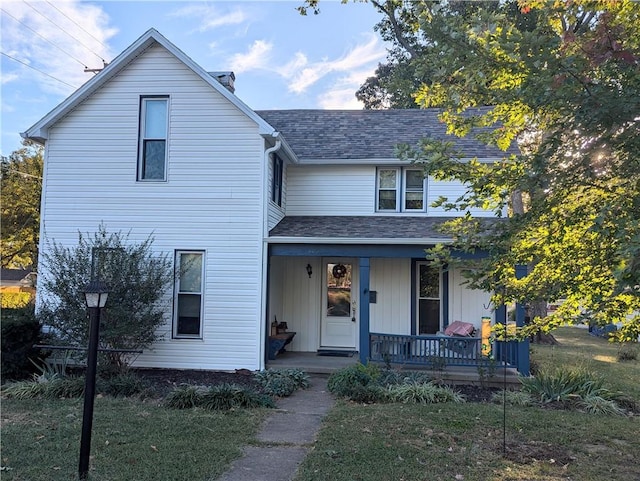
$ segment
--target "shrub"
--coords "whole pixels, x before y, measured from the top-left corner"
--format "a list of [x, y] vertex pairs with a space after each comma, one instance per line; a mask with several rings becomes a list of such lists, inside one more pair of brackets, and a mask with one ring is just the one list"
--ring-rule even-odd
[[432, 377], [430, 374], [423, 371], [410, 371], [388, 370], [383, 370], [377, 380], [377, 384], [384, 387], [406, 383], [410, 383], [414, 382], [421, 383], [425, 383], [431, 381]]
[[[88, 317], [82, 290], [94, 276], [106, 282], [110, 290], [109, 299], [102, 313], [100, 339], [103, 347], [137, 350], [146, 348], [158, 339], [161, 334], [158, 328], [165, 323], [166, 291], [175, 278], [171, 260], [165, 255], [157, 255], [152, 248], [153, 239], [150, 237], [140, 243], [131, 241], [128, 234], [107, 232], [105, 225], [100, 225], [95, 233], [88, 235], [79, 234], [78, 245], [69, 247], [51, 240], [41, 254], [43, 267], [38, 286], [43, 294], [43, 304], [39, 312], [43, 324], [51, 327], [59, 335], [62, 344], [86, 346], [88, 339]], [[120, 352], [101, 353], [101, 358], [121, 369], [129, 363], [131, 354]]]
[[8, 398], [23, 399], [43, 398], [47, 399], [64, 398], [77, 398], [82, 396], [84, 391], [84, 378], [80, 377], [55, 377], [47, 378], [34, 376], [34, 380], [18, 382], [6, 385], [1, 392]]
[[366, 366], [359, 363], [339, 370], [331, 374], [328, 380], [328, 390], [335, 395], [343, 397], [350, 397], [354, 389], [360, 386], [367, 386], [372, 383], [375, 383], [380, 376], [380, 372], [378, 368], [370, 364]]
[[622, 362], [629, 361], [633, 361], [638, 359], [640, 349], [637, 343], [624, 342], [620, 344], [617, 356], [618, 361]]
[[30, 302], [32, 298], [32, 294], [28, 292], [0, 292], [0, 306], [3, 310], [6, 309], [19, 309], [27, 306]]
[[149, 388], [149, 383], [131, 373], [122, 373], [104, 379], [100, 378], [98, 383], [97, 390], [101, 393], [115, 397], [126, 397], [140, 394]]
[[358, 385], [354, 386], [349, 395], [349, 399], [355, 402], [370, 404], [373, 403], [387, 402], [389, 400], [388, 391], [381, 386], [376, 384], [370, 384], [365, 386]]
[[3, 380], [14, 379], [24, 379], [34, 372], [34, 366], [30, 359], [37, 359], [39, 355], [39, 350], [32, 347], [40, 342], [41, 328], [35, 316], [33, 304], [19, 309], [3, 309], [2, 314], [1, 335], [2, 342], [1, 353], [1, 375]]
[[[590, 412], [595, 412], [599, 409], [598, 405], [603, 406], [598, 398], [614, 402], [616, 395], [604, 387], [604, 379], [582, 369], [572, 370], [558, 368], [550, 371], [540, 371], [536, 377], [521, 378], [522, 389], [529, 394], [540, 403], [560, 402], [570, 407], [574, 405]], [[590, 399], [587, 406], [585, 399]]]
[[507, 404], [514, 406], [529, 406], [533, 405], [533, 400], [531, 396], [528, 392], [517, 390], [507, 390], [494, 393], [491, 398], [491, 402], [495, 403], [500, 404], [506, 401]]
[[176, 388], [169, 394], [165, 400], [165, 405], [172, 408], [179, 409], [189, 409], [201, 405], [202, 389], [191, 385], [183, 385]]
[[597, 395], [589, 395], [584, 397], [577, 403], [578, 407], [591, 414], [610, 415], [624, 415], [624, 410], [620, 408], [616, 402], [611, 399], [606, 399]]
[[446, 402], [450, 402], [461, 403], [465, 402], [464, 397], [450, 388], [437, 386], [431, 382], [423, 383], [413, 382], [394, 386], [388, 387], [388, 396], [391, 401], [404, 403], [427, 404]]
[[200, 406], [206, 409], [213, 410], [228, 410], [236, 408], [275, 407], [273, 400], [269, 396], [258, 393], [248, 388], [234, 384], [225, 383], [215, 386], [213, 386], [207, 391], [203, 393], [200, 399]]
[[264, 393], [271, 396], [285, 397], [290, 395], [298, 389], [305, 389], [310, 386], [309, 377], [305, 372], [299, 369], [284, 369], [282, 370], [270, 369], [255, 373], [254, 378], [260, 385]]

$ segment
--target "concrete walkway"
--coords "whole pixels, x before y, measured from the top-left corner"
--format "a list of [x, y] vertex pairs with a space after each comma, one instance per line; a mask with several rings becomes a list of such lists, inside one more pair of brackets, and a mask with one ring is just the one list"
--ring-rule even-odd
[[221, 476], [218, 481], [291, 481], [295, 475], [298, 467], [305, 457], [308, 450], [313, 444], [323, 419], [334, 404], [334, 400], [327, 390], [327, 376], [310, 375], [311, 385], [309, 389], [296, 391], [292, 396], [278, 400], [276, 411], [269, 415], [262, 425], [257, 437], [262, 446], [248, 446], [243, 449], [244, 453], [243, 457], [234, 462], [230, 470]]

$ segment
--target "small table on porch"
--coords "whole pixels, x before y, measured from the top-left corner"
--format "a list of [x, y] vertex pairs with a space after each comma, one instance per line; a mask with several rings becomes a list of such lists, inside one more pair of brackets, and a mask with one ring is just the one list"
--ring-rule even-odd
[[292, 340], [296, 334], [296, 332], [286, 332], [278, 334], [269, 337], [269, 349], [268, 358], [273, 361], [277, 355], [285, 351], [285, 346], [289, 344]]

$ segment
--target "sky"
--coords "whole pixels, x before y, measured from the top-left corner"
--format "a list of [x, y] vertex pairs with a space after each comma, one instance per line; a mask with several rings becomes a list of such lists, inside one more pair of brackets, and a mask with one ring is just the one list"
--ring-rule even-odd
[[301, 16], [295, 9], [303, 0], [259, 1], [160, 1], [0, 0], [0, 153], [6, 155], [21, 147], [20, 133], [28, 129], [95, 74], [83, 71], [103, 67], [103, 61], [108, 63], [152, 26], [207, 71], [234, 71], [236, 95], [252, 109], [291, 109], [295, 108], [358, 109], [363, 107], [355, 98], [355, 91], [385, 58], [387, 46], [372, 29], [381, 17], [369, 3], [352, 3], [343, 6], [338, 0], [323, 0], [320, 4], [321, 14]]

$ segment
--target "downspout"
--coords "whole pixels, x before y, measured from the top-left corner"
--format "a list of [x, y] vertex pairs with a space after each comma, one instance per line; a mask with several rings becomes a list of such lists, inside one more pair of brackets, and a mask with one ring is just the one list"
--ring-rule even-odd
[[268, 221], [269, 195], [268, 177], [270, 162], [270, 155], [279, 150], [282, 146], [282, 142], [279, 137], [280, 133], [275, 131], [270, 134], [275, 140], [275, 145], [265, 150], [264, 155], [262, 192], [263, 220], [262, 259], [261, 302], [261, 313], [260, 318], [265, 321], [260, 323], [260, 343], [259, 366], [260, 370], [265, 369], [266, 347], [266, 328], [268, 324], [267, 313], [267, 293], [268, 271]]

